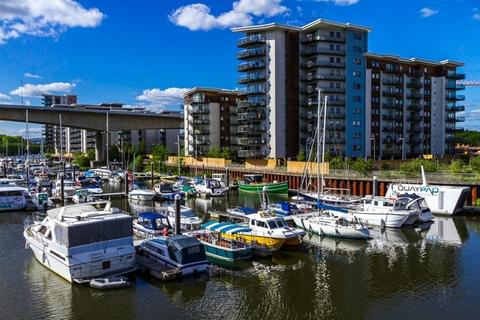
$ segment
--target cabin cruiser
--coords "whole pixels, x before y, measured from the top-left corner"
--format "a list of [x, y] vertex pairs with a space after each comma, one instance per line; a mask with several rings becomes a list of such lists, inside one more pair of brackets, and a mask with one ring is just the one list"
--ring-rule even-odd
[[77, 189], [72, 197], [72, 201], [76, 204], [92, 202], [95, 200], [92, 193], [87, 189]]
[[233, 208], [229, 208], [226, 210], [229, 215], [240, 218], [244, 218], [249, 215], [258, 213], [257, 212], [257, 210], [249, 207], [231, 207]]
[[414, 194], [424, 198], [432, 213], [437, 214], [453, 215], [456, 214], [462, 210], [470, 193], [470, 188], [465, 186], [456, 186], [434, 185], [427, 184], [423, 167], [422, 168], [422, 184], [394, 183], [390, 184], [385, 195], [389, 197], [397, 196], [405, 193]]
[[[192, 212], [194, 211], [190, 208], [185, 206], [180, 206], [180, 219], [181, 229], [188, 231], [195, 230], [199, 230], [202, 223], [202, 219], [201, 219]], [[173, 227], [175, 227], [175, 221], [176, 211], [175, 204], [167, 208], [168, 217]]]
[[161, 214], [152, 212], [141, 212], [136, 219], [133, 220], [133, 230], [137, 236], [146, 237], [150, 237], [157, 236], [161, 235], [165, 233], [165, 227], [167, 230], [167, 234], [172, 234], [172, 227], [167, 217]]
[[30, 196], [25, 188], [13, 185], [9, 185], [5, 186], [0, 186], [0, 211], [21, 210], [26, 209]]
[[222, 187], [222, 185], [218, 180], [212, 179], [198, 179], [195, 184], [195, 188], [199, 193], [214, 197], [217, 196], [223, 196], [227, 193], [228, 193], [229, 188], [225, 186]]
[[81, 184], [82, 188], [83, 188], [89, 191], [90, 193], [95, 194], [102, 194], [103, 192], [103, 190], [100, 183], [97, 181], [93, 179], [87, 179]]
[[321, 212], [316, 212], [294, 215], [292, 217], [293, 221], [295, 222], [296, 226], [306, 230], [320, 235], [321, 236], [326, 236], [350, 239], [367, 239], [370, 237], [370, 233], [367, 227], [365, 226], [355, 217], [346, 218], [337, 216], [327, 211], [319, 211]]
[[135, 269], [134, 265], [135, 251], [133, 243], [132, 217], [116, 208], [111, 208], [111, 202], [102, 201], [89, 204], [71, 205], [49, 210], [44, 220], [27, 226], [24, 232], [26, 247], [31, 249], [35, 257], [41, 264], [70, 282], [87, 282], [92, 279], [129, 273]]
[[[64, 180], [63, 187], [64, 196], [66, 197], [70, 197], [74, 196], [77, 189], [75, 182], [72, 180]], [[53, 192], [57, 197], [61, 197], [61, 180], [56, 180], [55, 185]]]
[[359, 205], [349, 208], [346, 212], [340, 210], [335, 213], [343, 216], [348, 219], [353, 216], [367, 225], [372, 225], [386, 227], [399, 228], [406, 225], [412, 225], [418, 222], [424, 222], [432, 219], [431, 213], [423, 198], [417, 197], [403, 196], [395, 199], [383, 197], [366, 196]]
[[174, 185], [172, 183], [168, 183], [162, 182], [163, 183], [155, 184], [154, 189], [154, 191], [160, 199], [165, 200], [174, 200], [175, 195], [178, 194], [183, 198], [184, 198], [184, 192], [182, 191], [176, 190], [174, 189]]
[[149, 189], [148, 189], [146, 185], [137, 183], [133, 183], [131, 186], [128, 196], [129, 200], [142, 201], [153, 201], [156, 196], [155, 192]]
[[209, 265], [206, 255], [204, 245], [194, 237], [183, 235], [176, 235], [168, 237], [159, 237], [142, 241], [137, 248], [137, 254], [143, 258], [138, 260], [141, 265], [146, 260], [149, 267], [156, 264], [176, 269], [182, 277], [207, 272]]

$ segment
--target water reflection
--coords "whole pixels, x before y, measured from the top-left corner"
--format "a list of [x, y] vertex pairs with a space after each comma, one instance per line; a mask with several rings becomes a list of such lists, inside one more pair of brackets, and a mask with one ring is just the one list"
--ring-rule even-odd
[[[2, 259], [0, 282], [6, 290], [0, 296], [1, 316], [11, 318], [58, 318], [62, 319], [113, 318], [171, 319], [175, 318], [270, 319], [340, 319], [408, 317], [425, 318], [473, 317], [480, 312], [480, 308], [476, 302], [480, 296], [480, 281], [478, 277], [480, 235], [480, 217], [437, 217], [433, 224], [424, 228], [390, 229], [371, 229], [373, 239], [369, 241], [342, 240], [306, 234], [305, 240], [308, 245], [306, 250], [280, 252], [269, 258], [215, 267], [209, 276], [164, 283], [151, 278], [137, 277], [135, 287], [119, 291], [96, 291], [85, 286], [71, 285], [39, 264], [29, 251], [24, 250], [23, 221], [29, 215], [21, 213], [1, 213], [0, 218], [0, 252]], [[222, 210], [235, 205], [258, 207], [261, 203], [259, 197], [232, 193], [227, 198], [193, 199], [186, 201], [200, 216], [212, 209]], [[162, 210], [158, 203], [131, 203], [125, 200], [115, 199], [114, 205], [131, 212]]]

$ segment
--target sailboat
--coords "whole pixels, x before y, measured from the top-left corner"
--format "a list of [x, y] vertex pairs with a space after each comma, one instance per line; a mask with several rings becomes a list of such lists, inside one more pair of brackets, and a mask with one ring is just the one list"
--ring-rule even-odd
[[[296, 226], [320, 235], [325, 236], [337, 237], [353, 239], [368, 239], [370, 236], [368, 228], [364, 226], [360, 220], [353, 216], [349, 217], [336, 216], [335, 211], [320, 209], [320, 211], [311, 213], [292, 215], [294, 221]], [[326, 198], [323, 192], [324, 180], [322, 169], [321, 182], [320, 181], [320, 171], [317, 166], [317, 191], [316, 198], [319, 204]], [[318, 95], [317, 128], [316, 134], [317, 136], [317, 159], [320, 159], [319, 153], [321, 109], [320, 102], [320, 89]], [[328, 98], [326, 95], [323, 110], [324, 115], [323, 124], [322, 153], [322, 164], [324, 161], [325, 139], [326, 119], [326, 115]], [[333, 199], [330, 194], [328, 199]], [[312, 144], [311, 155], [314, 146]], [[314, 196], [313, 193], [308, 193]]]

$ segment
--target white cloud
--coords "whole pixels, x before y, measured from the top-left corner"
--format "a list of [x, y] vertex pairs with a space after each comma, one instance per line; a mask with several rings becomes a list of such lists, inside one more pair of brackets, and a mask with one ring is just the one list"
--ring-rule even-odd
[[0, 0], [0, 44], [5, 43], [8, 39], [17, 38], [24, 35], [51, 37], [56, 37], [68, 28], [75, 27], [95, 27], [99, 25], [104, 18], [106, 16], [96, 8], [88, 9], [84, 8], [81, 4], [74, 0]]
[[2, 103], [9, 102], [11, 99], [11, 97], [5, 94], [1, 93], [0, 94], [0, 103]]
[[63, 82], [52, 82], [54, 83], [42, 84], [26, 84], [11, 91], [10, 94], [19, 96], [32, 97], [37, 97], [42, 95], [46, 95], [56, 93], [67, 93], [73, 90], [77, 86], [73, 83]]
[[37, 79], [41, 79], [42, 77], [38, 75], [27, 72], [25, 74], [24, 72], [24, 77], [29, 78]]
[[439, 13], [439, 10], [430, 8], [428, 7], [424, 7], [426, 8], [423, 8], [419, 11], [421, 16], [421, 17], [426, 18], [436, 15]]
[[473, 19], [478, 20], [480, 20], [480, 13], [474, 13], [473, 18]]
[[335, 4], [335, 5], [342, 6], [348, 6], [353, 5], [359, 2], [361, 0], [315, 0], [318, 2], [331, 2]]
[[179, 88], [173, 87], [162, 90], [158, 88], [148, 89], [143, 90], [142, 94], [136, 98], [143, 103], [139, 106], [149, 109], [153, 111], [160, 111], [164, 110], [169, 107], [179, 107], [183, 105], [183, 94], [190, 89], [184, 88]]
[[201, 3], [197, 3], [183, 6], [173, 11], [169, 18], [171, 22], [178, 26], [185, 27], [192, 31], [203, 30], [210, 30], [216, 28], [225, 28], [251, 25], [253, 22], [253, 16], [262, 17], [270, 17], [286, 13], [290, 10], [281, 4], [283, 0], [240, 0], [233, 2], [232, 10], [222, 13], [217, 16], [213, 15], [210, 8], [206, 5]]

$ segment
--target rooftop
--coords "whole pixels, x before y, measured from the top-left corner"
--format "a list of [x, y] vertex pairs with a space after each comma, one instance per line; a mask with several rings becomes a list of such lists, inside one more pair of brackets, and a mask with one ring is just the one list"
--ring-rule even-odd
[[265, 24], [259, 25], [255, 25], [240, 27], [230, 29], [234, 32], [247, 32], [254, 31], [277, 30], [305, 31], [316, 28], [323, 27], [329, 27], [338, 28], [368, 32], [372, 31], [372, 29], [367, 27], [352, 24], [348, 23], [337, 22], [324, 19], [318, 19], [303, 26], [294, 26], [282, 24], [274, 23]]
[[195, 87], [189, 90], [184, 93], [184, 96], [188, 96], [199, 92], [204, 92], [222, 94], [236, 94], [239, 92], [235, 90], [234, 90], [218, 88], [204, 87]]
[[436, 66], [445, 66], [460, 67], [464, 66], [465, 63], [448, 60], [437, 61], [419, 58], [414, 57], [412, 58], [404, 58], [399, 56], [387, 54], [379, 54], [368, 52], [363, 55], [368, 58], [374, 58], [399, 62], [411, 64], [422, 64]]

